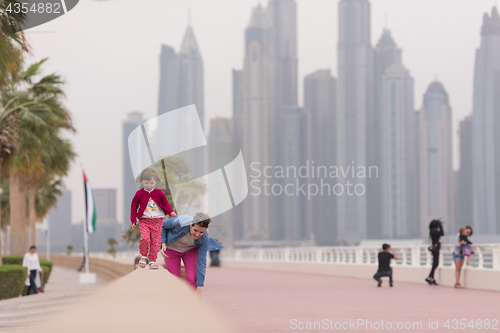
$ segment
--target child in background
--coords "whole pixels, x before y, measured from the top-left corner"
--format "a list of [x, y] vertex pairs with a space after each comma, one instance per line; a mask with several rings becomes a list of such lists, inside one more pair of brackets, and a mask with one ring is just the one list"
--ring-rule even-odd
[[152, 168], [148, 167], [140, 174], [139, 181], [142, 182], [143, 188], [137, 191], [131, 203], [131, 221], [133, 230], [139, 223], [140, 231], [139, 249], [142, 257], [138, 264], [143, 269], [147, 264], [145, 259], [149, 259], [150, 269], [158, 269], [158, 265], [155, 262], [161, 246], [161, 231], [163, 223], [163, 219], [167, 214], [175, 218], [176, 214], [169, 204], [163, 191], [159, 189], [155, 189], [155, 185], [161, 181], [156, 171]]
[[460, 235], [459, 239], [461, 240], [459, 241], [465, 241], [466, 243], [461, 246], [463, 256], [467, 258], [466, 261], [466, 267], [464, 268], [469, 268], [473, 267], [470, 264], [470, 259], [472, 254], [475, 254], [470, 244], [472, 244], [468, 239], [468, 237], [467, 228], [463, 227], [459, 229]]

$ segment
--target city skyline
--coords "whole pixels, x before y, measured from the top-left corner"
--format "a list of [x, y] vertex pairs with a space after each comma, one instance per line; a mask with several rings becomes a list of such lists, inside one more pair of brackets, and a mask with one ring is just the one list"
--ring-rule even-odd
[[[305, 49], [310, 49], [314, 50], [314, 47], [304, 48], [303, 45], [307, 45], [308, 42], [310, 46], [312, 42], [307, 40], [303, 38], [304, 30], [302, 27], [307, 26], [306, 22], [303, 15], [309, 15], [311, 11], [304, 2], [298, 1], [297, 10], [297, 14], [299, 17], [298, 22], [299, 22], [298, 26], [299, 54], [300, 62], [299, 71], [299, 90], [302, 88], [300, 83], [305, 73], [310, 73], [319, 68], [330, 68], [332, 71], [332, 73], [335, 77], [336, 65], [335, 67], [336, 60], [334, 55], [329, 56], [328, 64], [322, 65], [321, 61], [315, 63], [311, 65], [310, 61], [310, 57], [300, 56], [301, 51], [303, 53]], [[331, 9], [330, 16], [333, 20], [332, 28], [327, 31], [331, 37], [328, 42], [328, 40], [321, 42], [316, 38], [315, 44], [323, 50], [325, 51], [321, 53], [328, 53], [327, 49], [333, 50], [332, 54], [335, 53], [335, 46], [336, 30], [335, 25], [337, 24], [337, 20], [335, 17], [335, 9], [334, 7], [338, 4], [334, 4], [334, 6], [329, 7], [325, 5], [325, 8]], [[70, 98], [74, 96], [75, 90], [70, 87], [68, 94], [68, 107], [72, 110], [74, 109], [75, 116], [77, 126], [80, 128], [80, 132], [79, 137], [85, 138], [85, 120], [82, 124], [82, 121], [86, 119], [82, 117], [80, 111], [79, 112], [80, 107], [71, 107], [77, 104], [74, 102], [79, 103], [79, 99]], [[117, 184], [112, 175], [106, 176], [106, 172], [102, 173], [89, 172], [89, 178], [93, 183], [98, 182], [104, 187], [117, 187], [121, 191], [121, 186]], [[426, 83], [423, 82], [423, 80], [419, 80], [422, 71], [418, 70], [411, 62], [407, 62], [408, 67], [415, 76], [416, 88], [416, 94], [415, 94], [417, 102], [416, 108], [419, 108], [418, 102], [421, 95], [419, 95], [418, 90], [422, 91], [422, 88], [418, 88], [419, 85], [423, 87]], [[472, 11], [468, 10], [468, 12], [471, 12], [470, 17], [466, 22], [471, 22], [475, 21], [480, 22], [482, 14], [486, 11], [489, 11], [489, 7], [491, 7], [491, 2], [481, 2], [475, 6], [476, 13], [479, 12], [479, 15], [472, 16]], [[411, 47], [415, 47], [417, 43], [417, 40], [413, 41], [403, 38], [396, 38], [399, 42], [398, 44], [402, 46], [405, 50], [405, 54], [411, 58], [415, 59], [416, 53], [408, 51], [408, 42]], [[149, 119], [151, 115], [151, 108], [142, 106], [134, 106], [134, 103], [127, 103], [132, 105], [125, 108], [120, 108], [121, 115], [127, 112], [135, 110], [143, 111], [145, 114], [147, 119]], [[71, 179], [75, 178], [73, 175], [75, 173], [79, 173], [77, 178], [78, 182], [71, 180], [68, 187], [75, 189], [74, 194], [74, 203], [79, 202], [78, 193], [77, 189], [80, 184], [80, 179], [79, 170], [75, 171], [75, 169], [79, 169], [74, 167], [70, 176]], [[389, 26], [391, 30], [396, 37], [404, 32], [405, 29], [397, 29], [397, 22], [400, 18], [392, 16], [393, 15], [389, 10]], [[385, 20], [384, 15], [380, 15], [380, 12], [372, 17], [374, 22], [378, 21], [379, 23], [378, 28], [372, 25], [373, 34], [372, 39], [376, 38], [382, 29], [385, 24], [380, 24], [380, 22]], [[468, 32], [473, 37], [474, 41], [474, 47], [470, 49], [472, 50], [478, 45], [479, 41], [479, 36], [478, 32], [480, 24], [470, 24]], [[195, 6], [192, 6], [193, 20], [192, 18], [194, 29], [202, 35], [204, 28], [200, 33], [200, 29], [197, 28], [203, 20], [196, 16], [197, 11]], [[42, 41], [48, 41], [48, 39], [52, 39], [56, 35], [60, 36], [62, 32], [58, 32], [57, 34], [27, 34], [32, 38], [36, 37], [36, 39]], [[106, 125], [105, 129], [109, 130], [112, 123], [111, 121], [108, 121], [113, 119], [113, 112], [117, 113], [114, 111], [108, 114], [110, 115], [103, 114], [101, 115], [102, 119], [101, 123]], [[465, 103], [459, 103], [453, 102], [462, 96], [460, 96], [461, 94], [452, 93], [450, 90], [450, 97], [452, 105], [458, 104], [460, 108], [464, 108]], [[171, 33], [171, 35], [179, 35], [178, 39], [182, 38], [182, 32], [186, 25], [186, 15], [182, 15], [184, 16], [183, 23], [175, 33]], [[92, 159], [88, 157], [85, 149], [79, 149], [81, 158], [84, 162], [87, 169], [87, 161], [91, 161]], [[49, 27], [56, 27], [56, 31], [59, 24], [60, 25], [64, 25], [65, 21], [63, 18], [60, 23], [55, 21], [48, 24], [44, 26], [47, 31]], [[390, 3], [390, 1], [381, 1], [371, 5], [373, 9], [381, 8]], [[61, 59], [55, 51], [53, 55], [55, 56], [51, 57], [52, 62], [57, 61], [58, 64], [62, 64], [65, 69], [64, 61], [60, 61]], [[391, 5], [393, 9], [392, 12], [395, 13], [399, 10], [401, 15], [406, 12], [401, 11], [401, 7], [397, 7], [400, 5], [394, 3]], [[458, 3], [454, 8], [459, 12], [468, 6], [468, 4], [462, 3]], [[431, 12], [431, 18], [437, 17], [440, 12], [438, 8], [434, 7], [430, 4], [430, 8], [436, 10], [433, 12]], [[214, 41], [216, 40], [204, 38], [197, 36], [200, 44], [202, 45], [208, 41]], [[154, 47], [155, 51], [154, 53], [157, 60], [159, 47], [160, 43], [156, 43]], [[96, 127], [98, 135], [102, 131], [100, 125], [94, 122], [92, 126]], [[229, 106], [231, 102], [230, 89], [227, 89], [225, 94], [228, 95], [227, 100]], [[104, 155], [99, 153], [100, 154], [93, 154], [97, 157], [101, 157], [105, 160], [107, 165], [111, 165]], [[250, 6], [245, 7], [243, 4], [242, 6], [246, 8], [241, 9], [241, 12], [245, 12], [245, 17], [247, 17]], [[71, 87], [75, 87], [78, 86], [78, 81], [73, 78], [70, 82], [71, 82]], [[129, 77], [133, 77], [137, 72], [132, 66]], [[82, 148], [81, 139], [76, 138], [76, 146]], [[61, 70], [63, 73], [68, 72], [69, 78], [74, 77], [74, 72]], [[77, 205], [74, 205], [75, 209], [74, 216], [81, 216], [81, 213], [77, 213], [78, 209]], [[86, 6], [94, 6], [97, 4], [83, 4], [77, 8], [86, 8]], [[45, 50], [48, 48], [37, 46], [36, 49], [41, 51], [36, 51], [42, 53], [44, 49]], [[462, 41], [460, 47], [463, 48], [463, 44], [466, 39], [462, 33], [461, 36]], [[222, 107], [221, 110], [225, 109], [227, 114], [230, 112], [231, 107]], [[180, 45], [179, 41], [175, 42], [170, 42], [166, 41], [171, 45]], [[233, 9], [238, 6], [226, 4], [224, 4], [230, 7], [226, 7]], [[236, 47], [237, 53], [241, 54], [241, 47]], [[467, 109], [469, 109], [461, 114], [465, 115], [470, 112], [471, 107]], [[140, 95], [145, 90], [138, 90], [136, 95]], [[154, 98], [154, 101], [149, 105], [155, 105], [158, 100]], [[158, 64], [156, 59], [155, 68], [158, 73]], [[302, 104], [300, 100], [302, 94], [299, 93], [299, 105]], [[227, 75], [230, 83], [230, 68]], [[87, 101], [86, 103], [81, 103], [82, 107], [84, 105], [90, 106]], [[111, 137], [109, 141], [109, 143], [113, 143], [113, 138]], [[118, 120], [119, 124], [124, 117], [123, 116]], [[92, 144], [92, 140], [85, 140], [90, 144]], [[89, 166], [91, 169], [96, 167], [91, 164]], [[240, 36], [243, 29], [238, 32], [238, 36]], [[227, 40], [227, 37], [225, 41], [231, 44], [231, 40]], [[448, 89], [447, 80], [442, 80], [446, 84]], [[211, 118], [212, 114], [208, 111], [209, 116], [207, 117]], [[79, 36], [77, 34], [75, 40], [79, 40]], [[206, 94], [207, 96], [214, 95], [207, 92]], [[144, 97], [141, 97], [142, 105], [144, 101]], [[461, 117], [454, 117], [456, 119], [460, 121]], [[73, 218], [73, 222], [77, 222], [77, 218]], [[467, 63], [468, 67], [472, 67], [472, 64]], [[411, 19], [408, 24], [408, 26], [411, 27]], [[49, 41], [46, 45], [48, 46], [52, 45]], [[443, 78], [441, 74], [439, 74], [439, 79]], [[95, 108], [91, 106], [90, 110], [95, 110]], [[441, 5], [446, 8], [446, 3]], [[211, 97], [207, 97], [207, 103]], [[453, 27], [459, 28], [457, 24]], [[241, 59], [241, 57], [237, 57], [236, 60]], [[239, 68], [235, 64], [234, 68]], [[105, 106], [107, 102], [101, 104]], [[107, 4], [104, 6], [108, 6], [112, 4]], [[90, 111], [91, 114], [96, 111]], [[317, 23], [321, 23], [319, 19]], [[241, 36], [237, 38], [241, 40]], [[208, 52], [208, 48], [204, 55]], [[442, 66], [443, 70], [446, 66]], [[99, 83], [97, 81], [97, 86], [99, 86]], [[241, 43], [237, 43], [239, 44], [234, 45], [241, 45]], [[450, 64], [453, 65], [453, 60]], [[424, 59], [425, 61], [425, 55], [423, 55]], [[440, 62], [437, 60], [436, 64]], [[105, 142], [104, 145], [109, 144]], [[179, 9], [180, 6], [175, 8]], [[320, 53], [316, 52], [319, 56]], [[450, 18], [451, 21], [454, 18]], [[244, 19], [245, 22], [248, 19]], [[449, 46], [450, 50], [452, 46]], [[437, 55], [440, 52], [436, 52]], [[425, 80], [428, 82], [431, 80]], [[126, 101], [129, 98], [125, 98]], [[118, 160], [122, 160], [119, 157]], [[407, 20], [409, 18], [406, 16]], [[443, 27], [442, 29], [447, 29]], [[408, 32], [408, 29], [405, 30]], [[453, 108], [456, 110], [456, 107]], [[186, 12], [184, 9], [184, 13]], [[303, 18], [301, 21], [301, 17]], [[63, 37], [65, 36], [63, 33]], [[207, 73], [207, 77], [209, 76]], [[108, 118], [111, 116], [112, 118]], [[50, 66], [50, 60], [49, 63]], [[80, 197], [81, 200], [81, 194]]]

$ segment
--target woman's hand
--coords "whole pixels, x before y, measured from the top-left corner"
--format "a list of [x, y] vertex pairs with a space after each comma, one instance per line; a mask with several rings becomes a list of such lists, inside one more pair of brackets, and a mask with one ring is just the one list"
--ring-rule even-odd
[[172, 212], [170, 215], [171, 217], [175, 217], [178, 215], [174, 212], [176, 211]]
[[169, 258], [164, 252], [166, 249], [166, 245], [165, 243], [161, 243], [161, 253], [164, 258]]
[[137, 223], [132, 224], [132, 227], [131, 227], [134, 231], [137, 225]]

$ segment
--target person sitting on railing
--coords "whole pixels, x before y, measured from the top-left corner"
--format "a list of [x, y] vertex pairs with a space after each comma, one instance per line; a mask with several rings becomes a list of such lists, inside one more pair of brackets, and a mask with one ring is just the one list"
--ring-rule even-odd
[[[381, 277], [389, 277], [390, 287], [393, 287], [392, 268], [390, 265], [390, 260], [393, 259], [397, 260], [397, 255], [393, 249], [390, 245], [386, 243], [382, 245], [382, 251], [378, 255], [379, 267], [377, 273], [373, 277], [378, 283], [378, 287], [381, 287], [382, 283]], [[393, 251], [391, 252], [388, 251]]]
[[201, 296], [201, 290], [204, 285], [207, 257], [207, 251], [221, 250], [224, 247], [209, 236], [207, 229], [211, 220], [208, 214], [200, 212], [195, 214], [194, 218], [187, 215], [181, 215], [163, 221], [161, 240], [161, 253], [164, 258], [167, 270], [174, 275], [181, 277], [181, 257], [185, 267], [186, 280]]

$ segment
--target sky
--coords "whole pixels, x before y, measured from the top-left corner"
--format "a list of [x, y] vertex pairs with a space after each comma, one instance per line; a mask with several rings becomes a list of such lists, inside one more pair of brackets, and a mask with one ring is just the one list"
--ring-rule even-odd
[[[33, 51], [26, 62], [31, 63], [49, 57], [43, 73], [57, 72], [65, 79], [66, 104], [71, 113], [77, 133], [67, 135], [71, 140], [78, 155], [68, 176], [64, 178], [65, 186], [72, 191], [72, 223], [78, 223], [84, 219], [84, 196], [81, 170], [83, 166], [93, 188], [117, 188], [117, 219], [122, 222], [122, 123], [130, 111], [142, 111], [146, 120], [157, 115], [159, 80], [159, 59], [161, 44], [167, 44], [179, 50], [188, 21], [189, 10], [191, 22], [204, 61], [205, 109], [206, 129], [211, 118], [232, 116], [232, 69], [242, 69], [244, 46], [244, 30], [250, 19], [251, 9], [259, 3], [267, 7], [267, 1], [249, 0], [114, 0], [105, 1], [82, 0], [74, 9], [57, 19], [25, 31]], [[448, 92], [453, 113], [455, 154], [453, 167], [458, 168], [457, 132], [458, 122], [472, 112], [474, 54], [480, 43], [480, 32], [483, 14], [497, 4], [495, 0], [371, 0], [371, 41], [375, 46], [384, 28], [389, 28], [396, 43], [403, 51], [402, 62], [409, 70], [415, 81], [415, 109], [421, 109], [423, 95], [429, 84], [437, 78]], [[303, 77], [319, 69], [331, 69], [332, 75], [337, 76], [338, 0], [297, 0], [299, 94], [299, 105], [303, 100]]]

